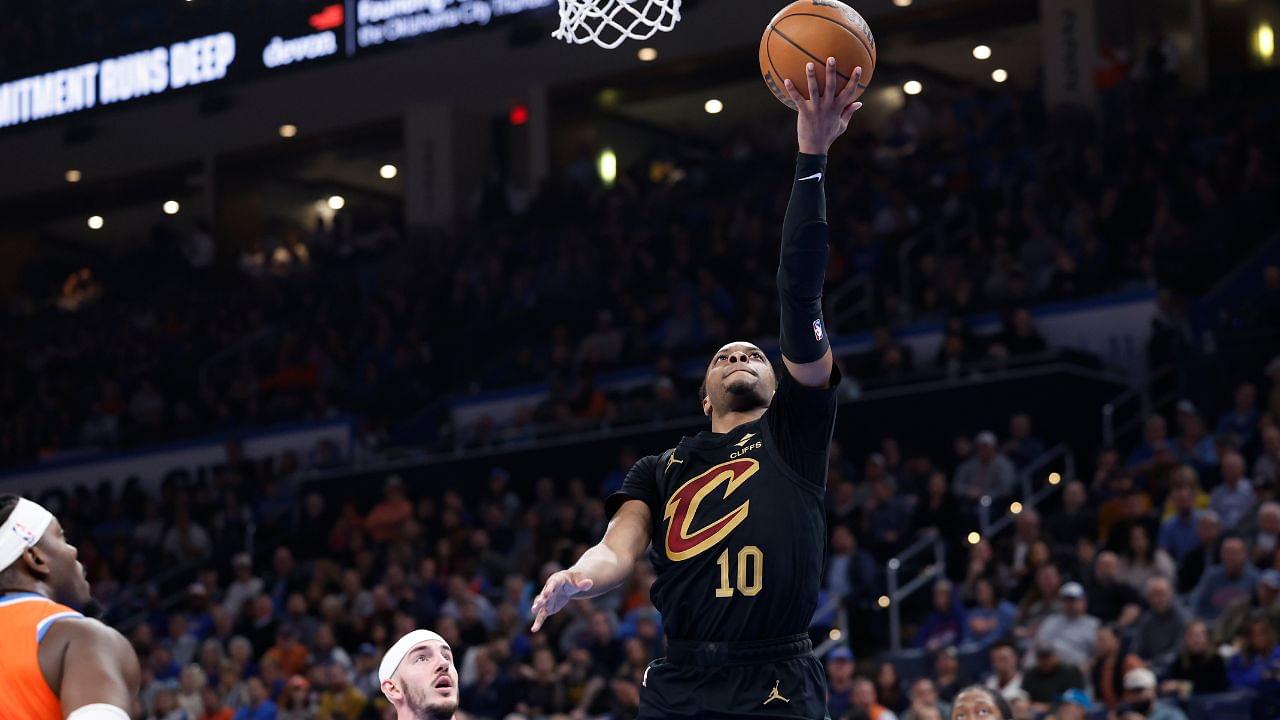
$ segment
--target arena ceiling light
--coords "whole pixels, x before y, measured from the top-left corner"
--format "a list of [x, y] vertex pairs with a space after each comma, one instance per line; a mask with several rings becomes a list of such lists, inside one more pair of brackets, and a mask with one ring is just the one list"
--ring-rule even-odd
[[104, 225], [104, 220], [102, 216], [98, 215], [93, 215], [88, 218], [87, 223], [88, 227], [92, 230], [100, 230]]
[[278, 132], [281, 138], [291, 138], [297, 135], [298, 129], [296, 125], [290, 124], [284, 124], [279, 127]]
[[982, 60], [986, 60], [990, 58], [992, 54], [992, 51], [990, 47], [984, 44], [981, 44], [974, 47], [972, 51], [972, 54], [975, 59]]
[[893, 0], [893, 3], [895, 6], [903, 8], [908, 7], [912, 4], [913, 0]]
[[991, 74], [991, 79], [997, 83], [1004, 83], [1008, 78], [1008, 72], [1002, 68], [996, 68]]
[[379, 170], [379, 174], [381, 178], [388, 180], [395, 178], [398, 174], [398, 170], [396, 166], [392, 164], [383, 164]]
[[922, 83], [916, 80], [909, 80], [903, 84], [902, 88], [904, 93], [908, 95], [918, 95], [923, 91], [923, 87]]
[[341, 210], [345, 205], [345, 199], [343, 196], [334, 194], [327, 199], [328, 207], [333, 210]]
[[180, 205], [178, 201], [174, 200], [168, 200], [163, 203], [162, 209], [165, 215], [176, 215], [180, 210]]
[[651, 47], [643, 47], [638, 50], [637, 55], [638, 59], [643, 62], [652, 62], [657, 59], [658, 53], [656, 49]]
[[1275, 44], [1274, 31], [1272, 27], [1269, 23], [1263, 22], [1258, 27], [1255, 33], [1255, 43], [1258, 56], [1264, 61], [1269, 63], [1273, 59], [1275, 51]]
[[64, 176], [67, 183], [78, 183], [82, 178], [82, 174], [80, 170], [72, 168], [66, 171]]
[[724, 103], [718, 99], [713, 98], [706, 101], [704, 108], [707, 113], [713, 115], [721, 113], [724, 109]]

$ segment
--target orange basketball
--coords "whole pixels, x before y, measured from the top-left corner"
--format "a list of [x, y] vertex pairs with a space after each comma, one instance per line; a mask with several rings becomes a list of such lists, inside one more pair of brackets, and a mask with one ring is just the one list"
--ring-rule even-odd
[[862, 93], [870, 82], [876, 62], [876, 46], [871, 30], [862, 15], [840, 0], [796, 0], [774, 16], [764, 32], [759, 51], [760, 64], [765, 83], [778, 99], [790, 107], [796, 108], [784, 88], [783, 79], [791, 79], [802, 97], [808, 98], [806, 63], [814, 62], [819, 90], [825, 94], [825, 65], [827, 57], [836, 57], [840, 83], [846, 83], [855, 67], [861, 66], [863, 70], [856, 97]]

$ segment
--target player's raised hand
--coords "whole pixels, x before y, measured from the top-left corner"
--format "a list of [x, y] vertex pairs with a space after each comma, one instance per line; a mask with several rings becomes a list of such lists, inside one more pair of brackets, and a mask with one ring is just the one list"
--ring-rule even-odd
[[800, 152], [818, 155], [826, 154], [835, 140], [847, 130], [852, 115], [862, 107], [862, 103], [853, 101], [862, 76], [862, 67], [855, 68], [848, 82], [841, 88], [838, 84], [839, 79], [835, 57], [827, 58], [825, 69], [825, 94], [818, 90], [817, 69], [813, 63], [807, 63], [806, 70], [809, 100], [804, 99], [791, 79], [784, 80], [784, 88], [798, 109], [797, 134]]
[[531, 612], [535, 617], [530, 631], [538, 632], [547, 618], [560, 610], [573, 598], [590, 591], [594, 584], [591, 579], [584, 577], [581, 573], [569, 570], [561, 570], [549, 576], [542, 590], [534, 600], [531, 607]]

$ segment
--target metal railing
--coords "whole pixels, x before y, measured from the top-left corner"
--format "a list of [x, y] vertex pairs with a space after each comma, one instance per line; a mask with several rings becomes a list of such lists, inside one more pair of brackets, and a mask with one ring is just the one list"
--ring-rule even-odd
[[814, 649], [816, 657], [822, 658], [831, 650], [840, 645], [847, 643], [851, 631], [849, 626], [848, 617], [841, 597], [830, 596], [825, 604], [816, 610], [810, 625], [811, 629], [825, 617], [834, 612], [835, 620], [833, 627], [839, 630], [839, 635], [835, 636], [828, 634], [827, 638]]
[[[1014, 501], [1020, 504], [1016, 511], [1012, 507], [995, 520], [991, 520], [992, 508], [996, 498], [986, 494], [980, 499], [978, 511], [980, 531], [983, 538], [990, 538], [996, 536], [1014, 522], [1016, 515], [1028, 508], [1036, 508], [1053, 494], [1064, 488], [1066, 483], [1076, 478], [1076, 469], [1074, 453], [1067, 444], [1062, 443], [1046, 451], [1025, 467], [1019, 474], [1019, 483], [1021, 491], [1021, 498]], [[1034, 477], [1051, 464], [1061, 459], [1063, 471], [1056, 474], [1056, 479], [1051, 475], [1044, 486], [1034, 490]]]
[[[891, 646], [894, 651], [901, 650], [901, 602], [939, 577], [945, 577], [946, 565], [946, 547], [942, 540], [935, 534], [930, 533], [923, 536], [905, 550], [889, 560], [886, 567], [887, 595], [880, 600], [882, 607], [886, 598], [890, 615], [890, 634]], [[929, 550], [933, 550], [933, 562], [925, 567], [904, 585], [899, 585], [899, 573], [909, 561]]]
[[[1125, 390], [1103, 406], [1101, 410], [1101, 433], [1105, 447], [1114, 447], [1139, 428], [1152, 411], [1162, 409], [1176, 400], [1178, 395], [1176, 383], [1172, 389], [1154, 398], [1152, 396], [1162, 381], [1174, 375], [1175, 371], [1172, 366], [1165, 365], [1152, 373], [1142, 387], [1136, 387]], [[1126, 411], [1135, 405], [1136, 401], [1137, 412], [1130, 413]]]

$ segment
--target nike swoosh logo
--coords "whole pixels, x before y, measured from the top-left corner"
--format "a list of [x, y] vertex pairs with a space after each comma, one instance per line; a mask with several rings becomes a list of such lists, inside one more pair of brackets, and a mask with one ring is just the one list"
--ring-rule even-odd
[[813, 175], [799, 179], [798, 182], [803, 182], [811, 180], [818, 180], [820, 183], [823, 177], [823, 172], [818, 172]]

